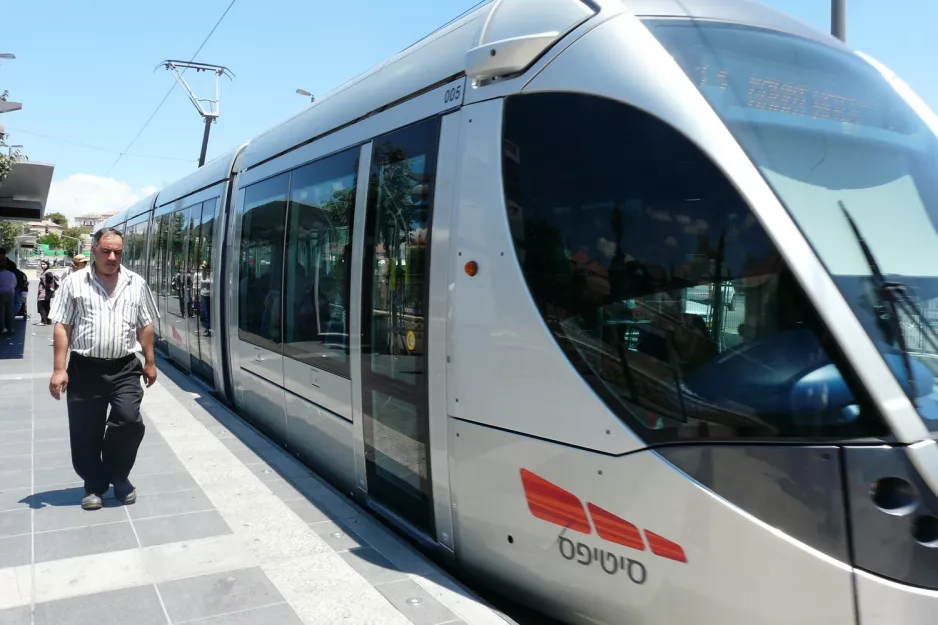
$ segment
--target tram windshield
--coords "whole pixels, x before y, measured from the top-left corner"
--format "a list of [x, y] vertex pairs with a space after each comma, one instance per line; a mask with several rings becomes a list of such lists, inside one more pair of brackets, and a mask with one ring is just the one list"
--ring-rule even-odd
[[717, 112], [793, 216], [883, 356], [901, 357], [903, 365], [891, 368], [932, 433], [938, 432], [938, 235], [938, 141], [933, 131], [877, 70], [860, 57], [843, 50], [787, 34], [745, 26], [683, 20], [650, 20], [645, 24], [671, 54]]

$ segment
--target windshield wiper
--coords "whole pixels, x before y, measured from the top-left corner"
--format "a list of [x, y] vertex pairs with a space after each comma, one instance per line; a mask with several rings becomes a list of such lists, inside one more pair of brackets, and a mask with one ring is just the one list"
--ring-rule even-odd
[[911, 398], [914, 404], [917, 395], [911, 361], [898, 316], [898, 306], [902, 304], [900, 298], [896, 295], [905, 294], [905, 285], [897, 282], [890, 282], [885, 279], [872, 252], [862, 236], [855, 222], [842, 201], [838, 200], [839, 205], [847, 220], [864, 255], [874, 280], [874, 285], [882, 302], [886, 303], [890, 309], [886, 316], [890, 324], [890, 329], [898, 344], [909, 385]]

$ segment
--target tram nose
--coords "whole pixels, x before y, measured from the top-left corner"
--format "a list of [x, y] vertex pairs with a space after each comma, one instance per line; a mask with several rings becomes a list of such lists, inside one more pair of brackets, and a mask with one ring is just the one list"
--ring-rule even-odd
[[922, 475], [909, 456], [909, 448], [902, 446], [888, 446], [866, 447], [856, 446], [843, 448], [843, 470], [851, 532], [851, 546], [855, 567], [894, 581], [919, 587], [938, 590], [938, 496], [930, 486], [928, 476]]

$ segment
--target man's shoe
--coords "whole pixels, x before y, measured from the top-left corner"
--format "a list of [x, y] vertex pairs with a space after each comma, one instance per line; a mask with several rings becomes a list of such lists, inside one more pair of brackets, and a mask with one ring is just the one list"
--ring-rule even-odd
[[114, 485], [114, 494], [117, 501], [124, 505], [131, 505], [135, 503], [136, 499], [136, 490], [131, 484], [127, 483], [126, 485]]
[[86, 493], [85, 497], [82, 499], [81, 504], [82, 509], [91, 511], [92, 510], [97, 510], [103, 507], [103, 503], [101, 497], [94, 493]]

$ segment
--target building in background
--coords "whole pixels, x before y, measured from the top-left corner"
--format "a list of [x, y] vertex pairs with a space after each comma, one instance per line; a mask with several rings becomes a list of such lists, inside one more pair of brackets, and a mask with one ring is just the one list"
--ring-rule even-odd
[[74, 224], [76, 227], [83, 228], [95, 229], [98, 224], [104, 221], [117, 213], [119, 211], [105, 211], [107, 212], [93, 213], [89, 213], [77, 216], [74, 219]]

